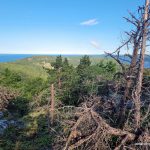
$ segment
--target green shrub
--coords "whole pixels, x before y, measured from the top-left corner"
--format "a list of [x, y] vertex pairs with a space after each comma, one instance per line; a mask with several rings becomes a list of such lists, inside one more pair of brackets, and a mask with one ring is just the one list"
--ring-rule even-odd
[[19, 117], [21, 117], [25, 115], [29, 112], [29, 100], [25, 98], [21, 97], [17, 97], [16, 99], [10, 101], [10, 104], [9, 102], [8, 108], [9, 112], [10, 112], [18, 116]]

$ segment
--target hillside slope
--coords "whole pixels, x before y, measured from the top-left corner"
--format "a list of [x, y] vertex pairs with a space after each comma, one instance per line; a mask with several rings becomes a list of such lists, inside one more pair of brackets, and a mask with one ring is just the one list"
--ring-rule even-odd
[[[47, 74], [45, 70], [42, 68], [45, 66], [51, 68], [51, 63], [54, 62], [57, 56], [35, 56], [31, 57], [18, 60], [14, 62], [0, 63], [0, 72], [1, 72], [7, 68], [12, 71], [14, 71], [23, 74], [28, 77], [33, 78], [39, 77], [45, 79], [47, 78]], [[81, 56], [63, 56], [63, 60], [66, 57], [68, 58], [70, 64], [76, 67], [79, 64]], [[102, 57], [102, 56], [98, 55], [100, 56], [90, 56], [90, 58], [93, 64], [95, 64], [99, 62]]]

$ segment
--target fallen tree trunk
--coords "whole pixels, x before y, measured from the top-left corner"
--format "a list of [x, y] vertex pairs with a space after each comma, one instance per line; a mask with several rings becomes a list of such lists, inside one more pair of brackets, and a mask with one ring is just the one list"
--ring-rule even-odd
[[[94, 140], [94, 144], [95, 146], [99, 144], [96, 142], [99, 142], [97, 138], [101, 133], [102, 135], [101, 131], [105, 132], [106, 135], [121, 137], [123, 137], [123, 139], [119, 145], [114, 149], [116, 150], [120, 149], [121, 146], [126, 144], [128, 142], [134, 142], [135, 140], [138, 141], [138, 139], [139, 139], [148, 143], [149, 141], [150, 143], [150, 137], [149, 133], [145, 132], [142, 133], [138, 136], [133, 130], [133, 132], [120, 129], [112, 127], [106, 122], [106, 120], [101, 117], [94, 109], [94, 107], [88, 108], [86, 107], [84, 112], [79, 118], [72, 128], [71, 132], [67, 140], [66, 144], [64, 148], [64, 150], [72, 150], [79, 147], [83, 144], [87, 143], [88, 142], [92, 139]], [[84, 120], [86, 122], [86, 120], [90, 120], [90, 115], [91, 117], [91, 121], [90, 121], [91, 123], [93, 119], [94, 120], [96, 124], [97, 128], [91, 134], [87, 136], [83, 136], [79, 130], [80, 123], [81, 124], [83, 124]], [[71, 141], [78, 136], [79, 138], [80, 136], [79, 140], [74, 143], [70, 145]], [[84, 126], [88, 126], [88, 124], [85, 124], [84, 125]]]

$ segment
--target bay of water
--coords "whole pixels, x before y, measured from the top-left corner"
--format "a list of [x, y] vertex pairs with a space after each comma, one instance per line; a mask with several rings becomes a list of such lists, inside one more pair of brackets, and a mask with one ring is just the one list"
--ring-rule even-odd
[[[17, 60], [26, 58], [34, 56], [44, 56], [42, 55], [47, 56], [58, 56], [58, 54], [51, 54], [53, 55], [47, 54], [42, 54], [44, 55], [40, 54], [39, 55], [37, 54], [0, 54], [0, 60], [1, 64], [3, 62], [13, 62]], [[145, 62], [145, 68], [150, 68], [150, 57], [146, 57]], [[66, 57], [73, 56], [83, 56], [81, 55], [61, 55]], [[106, 55], [93, 55], [91, 56], [98, 57], [103, 57]]]
[[34, 56], [33, 54], [0, 54], [0, 62], [11, 62], [21, 59]]

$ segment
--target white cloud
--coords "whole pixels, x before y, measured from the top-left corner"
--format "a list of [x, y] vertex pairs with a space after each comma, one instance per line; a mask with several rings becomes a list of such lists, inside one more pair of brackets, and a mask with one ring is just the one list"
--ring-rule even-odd
[[94, 47], [98, 49], [100, 49], [100, 46], [98, 42], [96, 41], [90, 41], [90, 44]]
[[89, 26], [91, 26], [99, 24], [98, 20], [96, 19], [91, 19], [80, 23], [80, 25]]

